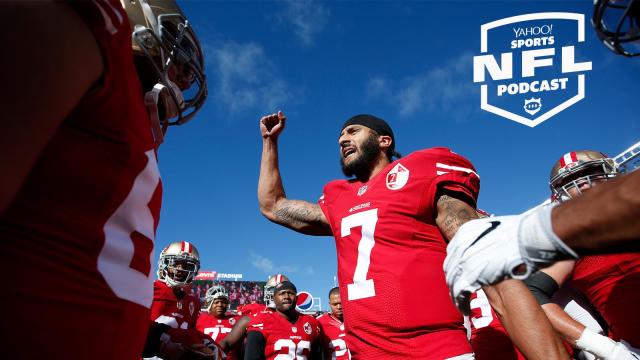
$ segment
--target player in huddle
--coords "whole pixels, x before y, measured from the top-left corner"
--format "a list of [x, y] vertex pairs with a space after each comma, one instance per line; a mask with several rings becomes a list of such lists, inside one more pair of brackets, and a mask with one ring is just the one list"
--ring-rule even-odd
[[446, 148], [435, 148], [418, 151], [394, 162], [393, 157], [399, 157], [392, 129], [385, 121], [372, 115], [356, 115], [346, 121], [342, 127], [338, 140], [343, 173], [352, 179], [333, 181], [327, 184], [318, 204], [286, 198], [279, 172], [277, 139], [284, 129], [286, 117], [281, 112], [260, 118], [263, 147], [258, 193], [261, 211], [269, 220], [303, 233], [314, 235], [334, 235], [338, 260], [338, 275], [350, 351], [354, 358], [379, 359], [443, 359], [458, 356], [472, 357], [462, 318], [450, 301], [442, 268], [448, 236], [452, 237], [459, 225], [476, 216], [475, 209], [480, 180], [473, 166], [468, 160]]
[[339, 287], [333, 287], [329, 293], [329, 302], [330, 312], [323, 314], [317, 318], [321, 331], [321, 343], [323, 350], [325, 360], [344, 360], [351, 359], [351, 355], [348, 348], [343, 320], [343, 313]]
[[[385, 121], [372, 115], [361, 114], [352, 117], [343, 124], [338, 140], [343, 173], [351, 179], [331, 181], [325, 187], [318, 204], [286, 198], [279, 170], [277, 140], [285, 126], [286, 118], [282, 112], [261, 117], [260, 124], [263, 145], [258, 192], [261, 213], [271, 221], [305, 234], [334, 236], [338, 261], [338, 276], [344, 309], [345, 327], [351, 354], [354, 359], [473, 359], [461, 315], [451, 302], [443, 271], [447, 242], [462, 224], [477, 217], [475, 208], [480, 182], [478, 174], [469, 160], [443, 147], [420, 150], [398, 160], [393, 131]], [[546, 338], [551, 328], [541, 329], [535, 326], [521, 329], [531, 334], [530, 343]], [[508, 283], [497, 288], [497, 292], [527, 290], [522, 284]], [[537, 318], [545, 316], [539, 308], [530, 307], [519, 309]]]
[[265, 311], [253, 315], [247, 329], [247, 342], [245, 348], [244, 360], [271, 360], [280, 359], [303, 360], [321, 360], [321, 349], [318, 342], [320, 333], [318, 322], [314, 317], [300, 313], [296, 310], [297, 290], [294, 284], [288, 281], [283, 281], [275, 286], [274, 295], [275, 311]]
[[264, 304], [254, 303], [250, 303], [238, 308], [238, 313], [241, 315], [247, 316], [264, 311], [275, 308], [274, 297], [274, 289], [277, 284], [283, 281], [289, 281], [289, 279], [286, 275], [280, 274], [276, 274], [269, 277], [264, 287], [264, 293], [263, 298]]
[[[558, 333], [568, 342], [579, 349], [588, 351], [601, 359], [633, 359], [640, 354], [640, 335], [635, 327], [640, 320], [640, 312], [637, 305], [637, 293], [640, 286], [640, 253], [622, 253], [620, 254], [584, 256], [576, 260], [561, 261], [535, 273], [525, 281], [532, 291]], [[549, 182], [553, 198], [560, 203], [579, 197], [597, 186], [618, 176], [615, 162], [603, 153], [589, 150], [569, 152], [557, 161], [552, 168]], [[588, 299], [605, 321], [608, 335], [600, 327], [595, 330], [576, 321], [550, 299], [564, 282], [569, 282]]]
[[[550, 320], [557, 333], [571, 346], [581, 352], [579, 356], [586, 359], [637, 359], [638, 353], [633, 344], [637, 343], [637, 334], [632, 327], [638, 319], [634, 300], [640, 277], [640, 255], [635, 253], [595, 256], [586, 256], [577, 260], [561, 261], [534, 274], [525, 281]], [[584, 193], [618, 175], [614, 161], [600, 152], [586, 150], [567, 153], [555, 163], [551, 171], [550, 182], [553, 200], [560, 203], [580, 196]], [[471, 298], [471, 311], [472, 343], [477, 359], [489, 359], [497, 357], [507, 359], [524, 359], [522, 355], [513, 345], [482, 290], [478, 290]], [[602, 326], [595, 318], [602, 318]]]
[[[12, 104], [3, 111], [4, 130], [0, 136], [0, 236], [4, 267], [21, 269], [24, 278], [38, 279], [39, 286], [22, 281], [11, 285], [14, 296], [2, 298], [2, 307], [6, 309], [40, 309], [36, 311], [7, 311], [0, 327], [4, 336], [2, 354], [4, 358], [85, 358], [90, 355], [93, 359], [138, 359], [144, 346], [153, 294], [153, 265], [150, 261], [160, 212], [162, 187], [156, 159], [158, 147], [169, 124], [183, 124], [193, 117], [204, 102], [207, 94], [203, 68], [204, 59], [198, 38], [178, 5], [172, 0], [121, 1], [117, 0], [67, 1], [8, 1], [2, 3], [1, 21], [21, 30], [19, 36], [3, 32], [0, 41], [16, 56], [4, 57], [0, 72], [0, 78], [8, 85], [0, 89], [3, 104]], [[37, 346], [33, 345], [33, 324], [43, 336], [38, 336]], [[74, 343], [61, 353], [60, 345], [70, 341]]]
[[220, 343], [220, 345], [224, 351], [228, 351], [240, 347], [240, 352], [242, 352], [243, 346], [248, 325], [252, 315], [264, 312], [273, 312], [275, 309], [274, 293], [276, 285], [284, 281], [289, 281], [289, 279], [286, 275], [280, 274], [276, 274], [269, 277], [264, 287], [264, 300], [265, 304], [248, 304], [242, 307], [239, 311], [241, 316], [233, 327], [230, 333]]
[[207, 336], [195, 329], [200, 310], [200, 300], [191, 293], [191, 283], [199, 271], [200, 265], [200, 259], [198, 251], [193, 244], [185, 241], [178, 241], [170, 244], [161, 251], [158, 263], [158, 279], [154, 283], [154, 297], [151, 309], [151, 324], [144, 353], [144, 357], [157, 357], [165, 359], [171, 359], [183, 357], [204, 357], [212, 359], [222, 358], [222, 353], [214, 342]]
[[[196, 325], [197, 330], [211, 337], [215, 342], [219, 343], [229, 334], [240, 316], [227, 314], [229, 303], [229, 296], [224, 286], [216, 285], [207, 290], [204, 300], [205, 308], [198, 318]], [[235, 349], [231, 349], [227, 354], [227, 359], [232, 360], [237, 359]]]

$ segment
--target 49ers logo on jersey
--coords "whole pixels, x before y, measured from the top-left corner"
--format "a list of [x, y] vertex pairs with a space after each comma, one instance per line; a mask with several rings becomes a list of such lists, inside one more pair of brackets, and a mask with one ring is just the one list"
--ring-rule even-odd
[[389, 190], [398, 190], [405, 186], [408, 180], [410, 173], [408, 169], [399, 163], [386, 175], [386, 185]]
[[304, 332], [309, 335], [311, 334], [313, 330], [312, 331], [312, 326], [307, 322], [306, 321], [303, 327]]

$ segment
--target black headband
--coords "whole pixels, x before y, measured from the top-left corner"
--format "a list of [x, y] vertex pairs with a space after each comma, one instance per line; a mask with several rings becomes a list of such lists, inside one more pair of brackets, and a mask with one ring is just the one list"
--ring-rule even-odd
[[392, 142], [389, 148], [389, 154], [393, 154], [395, 149], [395, 140], [393, 132], [391, 128], [387, 122], [382, 119], [372, 115], [366, 114], [360, 114], [354, 116], [344, 122], [341, 131], [345, 129], [347, 126], [354, 125], [361, 125], [366, 127], [374, 131], [379, 135], [391, 136]]
[[281, 291], [286, 290], [291, 290], [297, 294], [297, 290], [295, 286], [292, 282], [288, 281], [283, 281], [281, 282], [275, 286], [274, 290], [274, 294], [276, 294]]

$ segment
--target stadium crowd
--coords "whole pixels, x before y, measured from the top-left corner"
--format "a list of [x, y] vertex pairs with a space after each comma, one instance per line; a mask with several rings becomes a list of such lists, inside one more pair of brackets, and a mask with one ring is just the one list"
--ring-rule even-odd
[[[568, 151], [552, 166], [549, 182], [553, 201], [521, 215], [491, 217], [476, 208], [481, 179], [469, 160], [445, 147], [420, 150], [403, 157], [397, 151], [393, 130], [385, 120], [370, 114], [355, 115], [342, 124], [338, 141], [342, 170], [348, 179], [328, 182], [318, 203], [287, 198], [279, 169], [278, 137], [283, 133], [287, 119], [283, 112], [263, 116], [258, 123], [263, 144], [257, 195], [261, 213], [272, 222], [303, 234], [335, 237], [339, 287], [328, 289], [329, 312], [317, 317], [297, 311], [297, 285], [285, 275], [275, 273], [264, 284], [237, 282], [193, 283], [202, 261], [195, 244], [185, 241], [172, 242], [160, 252], [155, 277], [151, 261], [163, 190], [155, 157], [169, 126], [184, 124], [194, 117], [207, 97], [203, 54], [197, 35], [174, 0], [138, 0], [8, 2], [0, 17], [22, 30], [20, 39], [5, 31], [0, 36], [12, 56], [3, 56], [2, 79], [13, 88], [2, 87], [2, 97], [8, 104], [0, 160], [7, 176], [0, 177], [0, 244], [6, 269], [20, 269], [24, 277], [42, 279], [39, 287], [11, 284], [12, 296], [3, 296], [3, 358], [12, 359], [270, 359], [589, 359], [618, 360], [640, 359], [640, 312], [635, 295], [640, 284], [640, 172], [620, 173], [618, 164], [601, 152], [589, 150]], [[597, 0], [592, 23], [604, 43], [617, 54], [634, 56], [624, 45], [640, 38], [640, 3]], [[605, 26], [604, 11], [623, 9], [621, 21], [631, 25], [625, 34], [615, 24]]]
[[222, 281], [218, 280], [214, 281], [202, 280], [194, 280], [192, 288], [193, 295], [199, 298], [203, 302], [207, 291], [212, 287], [217, 286], [223, 286], [229, 295], [229, 310], [235, 310], [242, 307], [247, 304], [263, 303], [263, 290], [264, 282], [244, 281]]

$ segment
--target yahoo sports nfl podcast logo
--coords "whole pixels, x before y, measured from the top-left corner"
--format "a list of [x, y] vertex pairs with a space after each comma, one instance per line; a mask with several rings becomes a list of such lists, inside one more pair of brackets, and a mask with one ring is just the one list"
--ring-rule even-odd
[[576, 57], [576, 47], [585, 42], [585, 14], [556, 12], [519, 15], [494, 21], [481, 26], [481, 55], [474, 56], [474, 83], [481, 83], [481, 109], [528, 126], [534, 127], [585, 98], [585, 73], [592, 69], [591, 61], [577, 62]]
[[314, 303], [313, 296], [308, 292], [304, 291], [300, 291], [297, 295], [297, 299], [296, 308], [299, 311], [305, 311], [309, 310], [313, 307]]

